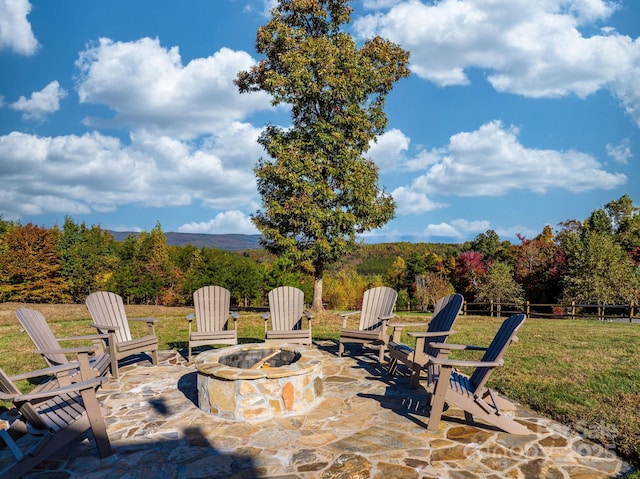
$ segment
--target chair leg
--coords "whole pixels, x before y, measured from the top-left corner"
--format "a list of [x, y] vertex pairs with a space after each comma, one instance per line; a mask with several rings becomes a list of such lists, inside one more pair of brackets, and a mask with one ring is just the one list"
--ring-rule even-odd
[[344, 352], [344, 344], [343, 342], [339, 342], [338, 353], [338, 357], [342, 357], [342, 356]]
[[157, 366], [159, 363], [158, 353], [157, 349], [156, 349], [152, 351], [152, 359], [153, 365]]
[[442, 367], [440, 373], [436, 387], [433, 396], [427, 429], [432, 430], [439, 430], [439, 424], [444, 408], [445, 400], [449, 386], [449, 382], [452, 369], [448, 367]]
[[110, 456], [114, 452], [112, 448], [107, 434], [106, 425], [96, 397], [94, 389], [87, 389], [80, 392], [89, 422], [91, 428], [94, 436], [99, 453], [102, 458]]
[[421, 370], [421, 366], [416, 363], [412, 363], [411, 369], [410, 388], [411, 389], [416, 389], [420, 386], [419, 385]]

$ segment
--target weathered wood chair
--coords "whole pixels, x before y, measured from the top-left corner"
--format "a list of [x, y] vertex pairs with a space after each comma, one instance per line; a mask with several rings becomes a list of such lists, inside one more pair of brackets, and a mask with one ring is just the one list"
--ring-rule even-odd
[[[362, 307], [360, 311], [341, 313], [342, 319], [342, 325], [340, 333], [338, 354], [339, 358], [343, 355], [345, 343], [356, 343], [379, 351], [378, 359], [380, 363], [384, 363], [384, 357], [388, 342], [388, 337], [386, 333], [388, 321], [395, 316], [393, 312], [398, 293], [393, 289], [388, 287], [374, 287], [364, 292]], [[348, 316], [360, 314], [359, 329], [347, 329]]]
[[[128, 318], [124, 306], [122, 296], [109, 292], [101, 291], [90, 294], [85, 302], [93, 321], [92, 325], [101, 333], [110, 334], [109, 345], [113, 344], [111, 359], [111, 369], [112, 375], [116, 380], [119, 376], [118, 360], [142, 353], [150, 353], [154, 365], [158, 365], [158, 339], [155, 333], [155, 324], [158, 320], [154, 318]], [[139, 338], [132, 338], [129, 326], [129, 321], [141, 321], [147, 324], [148, 334]]]
[[[236, 322], [239, 316], [236, 312], [230, 311], [230, 292], [225, 288], [218, 286], [204, 286], [195, 291], [193, 295], [195, 313], [190, 314], [186, 316], [189, 326], [188, 353], [188, 361], [191, 362], [193, 347], [218, 344], [231, 345], [237, 345], [237, 326]], [[196, 330], [191, 329], [194, 318], [196, 323]]]
[[[265, 322], [265, 338], [267, 342], [274, 343], [284, 343], [289, 342], [293, 343], [310, 345], [312, 342], [312, 330], [311, 321], [314, 315], [304, 310], [304, 292], [298, 288], [287, 286], [275, 288], [268, 293], [269, 312], [264, 314], [263, 318]], [[307, 327], [303, 328], [303, 317], [307, 319]], [[271, 330], [268, 325], [269, 319], [271, 320]]]
[[23, 433], [42, 437], [26, 451], [20, 450], [20, 444], [30, 438], [21, 438], [14, 442], [10, 436], [5, 440], [13, 442], [10, 449], [15, 459], [0, 472], [0, 479], [12, 479], [20, 477], [80, 436], [91, 429], [100, 456], [104, 458], [113, 453], [106, 429], [106, 425], [96, 397], [96, 388], [107, 379], [103, 377], [91, 377], [87, 354], [79, 354], [81, 380], [72, 384], [61, 385], [55, 378], [45, 383], [47, 387], [38, 389], [31, 393], [24, 394], [15, 386], [15, 381], [55, 374], [76, 367], [71, 363], [10, 377], [0, 368], [0, 399], [14, 404], [21, 417], [10, 426]]
[[[109, 373], [111, 362], [111, 354], [105, 350], [105, 342], [108, 338], [109, 334], [98, 334], [68, 337], [56, 338], [42, 313], [31, 308], [18, 308], [15, 312], [17, 319], [36, 347], [35, 353], [40, 354], [50, 367], [69, 364], [68, 354], [88, 353], [90, 366], [97, 376], [104, 376]], [[61, 341], [91, 341], [93, 346], [80, 346], [69, 348], [63, 348], [59, 345]], [[78, 369], [68, 371], [68, 374], [73, 375], [79, 373], [79, 362], [75, 362]]]
[[[432, 394], [431, 410], [427, 426], [429, 430], [438, 430], [441, 417], [445, 408], [445, 403], [462, 409], [468, 422], [472, 422], [474, 417], [512, 434], [530, 434], [530, 429], [504, 414], [499, 397], [490, 389], [485, 386], [493, 369], [503, 365], [503, 356], [508, 346], [517, 339], [516, 333], [525, 321], [525, 314], [516, 314], [506, 319], [501, 325], [493, 340], [487, 348], [463, 345], [431, 343], [431, 347], [448, 352], [454, 350], [485, 350], [484, 356], [478, 361], [455, 360], [440, 356], [431, 359], [431, 362], [439, 367], [437, 375], [428, 378], [427, 388]], [[470, 376], [464, 375], [456, 369], [464, 367], [476, 368]]]
[[426, 331], [419, 332], [409, 331], [408, 335], [416, 338], [415, 349], [400, 342], [400, 334], [403, 327], [415, 327], [417, 323], [390, 323], [389, 326], [393, 328], [392, 338], [388, 345], [390, 359], [389, 366], [389, 371], [391, 375], [395, 374], [397, 367], [398, 361], [404, 363], [411, 371], [410, 388], [414, 389], [419, 387], [419, 381], [422, 368], [427, 366], [431, 357], [439, 355], [439, 351], [429, 346], [430, 342], [441, 343], [446, 342], [448, 336], [454, 333], [452, 327], [462, 308], [464, 298], [459, 294], [452, 294], [439, 299], [436, 304], [434, 313]]

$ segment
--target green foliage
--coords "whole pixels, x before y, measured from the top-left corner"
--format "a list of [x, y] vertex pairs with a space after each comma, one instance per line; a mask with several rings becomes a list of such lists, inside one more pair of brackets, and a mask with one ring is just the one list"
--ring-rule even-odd
[[[521, 303], [524, 301], [522, 288], [513, 278], [511, 267], [505, 263], [501, 262], [495, 262], [489, 269], [486, 275], [480, 278], [477, 288], [476, 301], [484, 302], [505, 303]], [[500, 305], [497, 310], [500, 311]]]
[[110, 275], [118, 261], [116, 244], [111, 234], [97, 226], [89, 228], [83, 223], [78, 225], [71, 218], [67, 216], [57, 247], [60, 255], [61, 267], [61, 274], [67, 279], [71, 296], [74, 302], [82, 302], [90, 293], [104, 288]]
[[409, 75], [408, 54], [398, 46], [378, 37], [368, 40], [359, 48], [351, 36], [340, 29], [349, 22], [351, 10], [347, 0], [280, 0], [272, 12], [272, 19], [257, 31], [256, 49], [265, 58], [249, 71], [239, 72], [236, 82], [240, 92], [263, 90], [272, 96], [272, 104], [291, 104], [293, 126], [287, 129], [268, 125], [258, 140], [271, 158], [260, 160], [255, 168], [258, 190], [264, 207], [251, 218], [263, 235], [263, 245], [272, 253], [289, 258], [297, 265], [307, 265], [315, 277], [313, 309], [322, 309], [322, 281], [326, 267], [358, 248], [357, 234], [379, 227], [393, 218], [395, 206], [392, 198], [377, 185], [378, 173], [375, 164], [362, 156], [377, 136], [383, 132], [388, 122], [383, 110], [386, 96], [398, 80]]
[[640, 287], [640, 280], [637, 268], [623, 249], [610, 234], [594, 231], [588, 231], [584, 234], [570, 233], [565, 237], [565, 252], [567, 260], [567, 271], [564, 282], [564, 296], [567, 301], [573, 300], [582, 303], [606, 304], [627, 303], [635, 299]]

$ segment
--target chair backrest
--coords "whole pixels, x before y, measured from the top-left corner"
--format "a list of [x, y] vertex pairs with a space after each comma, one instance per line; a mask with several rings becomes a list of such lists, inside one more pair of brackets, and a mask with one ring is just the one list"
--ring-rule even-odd
[[[116, 343], [129, 341], [132, 339], [122, 297], [114, 293], [110, 292], [101, 291], [92, 293], [86, 298], [86, 305], [95, 324], [109, 326], [117, 326], [118, 328], [115, 332]], [[102, 334], [107, 331], [101, 330]]]
[[218, 286], [204, 286], [195, 291], [193, 294], [197, 330], [200, 332], [209, 332], [222, 331], [228, 329], [230, 301], [230, 292], [225, 288]]
[[[462, 308], [464, 297], [460, 294], [452, 294], [439, 299], [436, 304], [436, 311], [428, 326], [427, 332], [443, 332], [450, 331]], [[447, 335], [429, 337], [425, 343], [424, 351], [428, 356], [437, 357], [439, 350], [429, 347], [429, 343], [444, 343], [447, 339], [449, 335]]]
[[[485, 353], [480, 361], [487, 362], [498, 361], [502, 359], [507, 347], [516, 339], [516, 334], [518, 330], [522, 325], [527, 317], [523, 314], [515, 314], [504, 320]], [[469, 379], [470, 383], [475, 387], [475, 392], [484, 386], [490, 375], [490, 372], [495, 368], [477, 367]]]
[[[16, 317], [38, 350], [52, 350], [61, 349], [59, 342], [55, 337], [44, 316], [38, 311], [28, 308], [18, 308], [15, 312]], [[62, 353], [46, 353], [42, 355], [49, 366], [54, 366], [68, 363], [68, 358]]]
[[288, 286], [282, 286], [271, 290], [268, 294], [271, 322], [272, 320], [272, 329], [276, 331], [285, 331], [302, 329], [302, 318], [304, 311], [304, 295], [303, 291], [297, 288]]
[[392, 288], [380, 286], [382, 287], [375, 287], [365, 291], [361, 311], [359, 327], [360, 330], [368, 330], [375, 331], [381, 327], [380, 317], [387, 317], [392, 315], [395, 305], [397, 297], [397, 292]]

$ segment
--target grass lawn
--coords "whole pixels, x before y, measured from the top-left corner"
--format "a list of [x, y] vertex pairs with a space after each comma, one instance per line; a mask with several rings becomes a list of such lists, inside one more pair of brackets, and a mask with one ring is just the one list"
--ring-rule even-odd
[[[519, 333], [520, 341], [509, 348], [505, 356], [505, 366], [494, 371], [491, 384], [495, 389], [541, 413], [575, 429], [594, 441], [616, 449], [619, 454], [640, 468], [640, 324], [575, 320], [528, 319]], [[0, 366], [10, 375], [46, 366], [42, 358], [31, 353], [34, 347], [25, 333], [21, 332], [13, 311], [24, 304], [6, 303], [0, 305]], [[161, 349], [186, 349], [187, 323], [184, 318], [191, 308], [173, 308], [135, 305], [126, 307], [129, 317], [155, 317], [162, 320], [157, 329]], [[26, 305], [42, 312], [57, 337], [93, 333], [85, 305]], [[501, 319], [476, 316], [461, 316], [456, 323], [450, 342], [481, 345], [488, 345], [499, 326]], [[242, 312], [238, 325], [240, 342], [258, 342], [264, 339], [264, 325], [260, 314]], [[340, 317], [326, 312], [313, 320], [313, 336], [315, 340], [339, 338]], [[426, 321], [430, 315], [401, 313], [402, 321]], [[132, 328], [134, 336], [139, 333], [133, 326], [145, 327], [134, 322]], [[402, 341], [410, 344], [405, 328]]]

